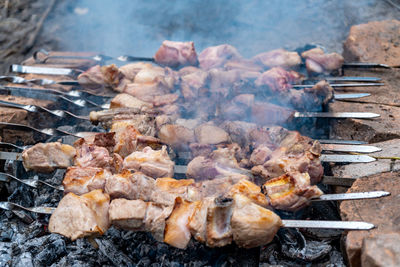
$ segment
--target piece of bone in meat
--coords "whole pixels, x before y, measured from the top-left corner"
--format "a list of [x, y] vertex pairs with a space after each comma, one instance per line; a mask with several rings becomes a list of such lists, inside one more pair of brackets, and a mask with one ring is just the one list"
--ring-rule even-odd
[[278, 49], [262, 53], [255, 56], [251, 59], [255, 62], [265, 67], [270, 68], [276, 67], [291, 68], [299, 66], [301, 64], [301, 60], [300, 55], [296, 52], [292, 52], [282, 49]]
[[150, 201], [152, 193], [155, 189], [155, 181], [150, 177], [148, 177], [142, 173], [138, 172], [132, 173], [127, 170], [123, 170], [121, 173], [113, 175], [107, 178], [105, 185], [105, 192], [109, 194], [112, 199], [119, 198], [124, 198], [133, 200], [136, 199], [141, 199], [145, 201]]
[[199, 125], [194, 131], [197, 142], [201, 144], [212, 144], [229, 143], [230, 141], [229, 135], [221, 128], [208, 123], [207, 123]]
[[76, 155], [74, 160], [74, 164], [79, 167], [94, 167], [105, 168], [110, 169], [113, 165], [113, 159], [108, 150], [104, 147], [97, 146], [93, 144], [88, 144], [85, 140], [81, 138], [81, 139], [77, 140], [74, 145], [76, 149]]
[[235, 194], [233, 197], [234, 202], [231, 220], [231, 224], [233, 236], [233, 239], [239, 247], [250, 248], [256, 247], [267, 244], [272, 241], [282, 224], [280, 217], [273, 212], [254, 203], [250, 199], [243, 195], [239, 194]]
[[109, 217], [112, 224], [113, 225], [119, 228], [130, 231], [140, 231], [144, 230], [144, 220], [146, 215], [146, 211], [149, 204], [140, 199], [136, 200], [130, 200], [119, 198], [111, 201], [109, 209]]
[[225, 63], [229, 60], [234, 60], [241, 59], [242, 57], [235, 47], [227, 44], [223, 44], [221, 45], [209, 47], [203, 50], [198, 56], [199, 64], [202, 69], [209, 70], [213, 68], [218, 68], [223, 67]]
[[186, 249], [191, 237], [190, 231], [188, 227], [189, 218], [193, 213], [195, 205], [193, 203], [186, 201], [179, 197], [178, 196], [175, 200], [174, 208], [171, 214], [167, 220], [165, 228], [164, 242], [172, 246], [182, 249]]
[[171, 214], [175, 206], [173, 205], [166, 206], [158, 203], [150, 202], [147, 207], [145, 221], [144, 219], [145, 227], [145, 231], [150, 232], [156, 241], [163, 242], [164, 240], [164, 236], [166, 224], [166, 220]]
[[290, 211], [294, 211], [298, 210], [302, 208], [310, 203], [310, 199], [320, 197], [323, 193], [316, 185], [310, 186], [310, 177], [307, 173], [291, 172], [283, 175], [279, 177], [272, 179], [268, 181], [263, 185], [263, 189], [266, 194], [270, 200], [271, 206], [276, 209]]
[[149, 109], [153, 108], [153, 107], [152, 103], [146, 102], [139, 99], [131, 95], [124, 93], [120, 93], [122, 94], [118, 94], [111, 100], [110, 104], [110, 108], [112, 109], [119, 108], [135, 108], [140, 110]]
[[222, 197], [220, 198], [215, 198], [211, 205], [209, 207], [207, 213], [206, 242], [207, 246], [212, 247], [221, 247], [230, 244], [232, 241], [232, 236], [231, 219], [233, 207], [233, 200], [230, 198], [226, 198]]
[[318, 73], [329, 72], [339, 69], [342, 65], [345, 59], [339, 54], [335, 53], [325, 54], [321, 48], [315, 48], [310, 50], [309, 50], [302, 53], [301, 56], [306, 59], [306, 67], [309, 72], [314, 72]]
[[193, 203], [194, 205], [194, 210], [191, 216], [189, 217], [188, 224], [189, 231], [190, 231], [193, 238], [200, 242], [205, 243], [206, 241], [207, 220], [208, 208], [213, 202], [215, 198], [213, 197], [207, 197]]
[[22, 152], [23, 165], [26, 170], [33, 170], [39, 172], [51, 172], [58, 168], [66, 168], [72, 165], [74, 158], [76, 154], [76, 149], [69, 145], [62, 144], [58, 142], [54, 142], [50, 143], [39, 143], [27, 149]]
[[187, 148], [189, 144], [195, 142], [194, 131], [183, 126], [175, 124], [166, 124], [162, 126], [161, 127], [158, 132], [158, 136], [162, 142], [169, 145], [174, 149], [182, 150], [183, 149]]
[[275, 67], [266, 71], [259, 76], [256, 80], [254, 84], [258, 87], [267, 87], [272, 94], [283, 93], [288, 92], [292, 88], [292, 84], [295, 84], [299, 82], [303, 79], [302, 75], [294, 71], [288, 71], [280, 67]]
[[68, 168], [64, 176], [62, 184], [64, 188], [64, 194], [71, 192], [77, 195], [81, 195], [89, 192], [96, 189], [104, 189], [107, 178], [113, 174], [107, 170], [102, 168], [92, 167], [79, 167], [73, 166]]
[[169, 157], [165, 146], [163, 146], [161, 150], [154, 150], [149, 147], [144, 148], [143, 151], [136, 151], [127, 156], [124, 160], [124, 168], [127, 169], [143, 172], [144, 174], [154, 178], [165, 177], [172, 177], [174, 172], [174, 163]]
[[273, 104], [265, 102], [256, 102], [253, 106], [251, 111], [252, 115], [252, 121], [258, 125], [262, 126], [275, 125], [280, 125], [290, 123], [294, 115], [294, 111], [290, 109], [286, 108]]
[[69, 193], [62, 198], [58, 205], [58, 206], [51, 216], [49, 222], [49, 231], [53, 233], [57, 233], [67, 237], [73, 240], [84, 237], [90, 236], [101, 235], [106, 232], [110, 225], [108, 212], [109, 208], [110, 197], [99, 190], [94, 190], [81, 196], [76, 195], [73, 193]]
[[174, 68], [183, 67], [189, 65], [197, 66], [198, 62], [197, 56], [193, 42], [177, 42], [165, 40], [154, 56], [155, 61], [161, 65], [168, 66]]
[[142, 70], [143, 69], [152, 68], [153, 66], [152, 64], [143, 62], [134, 62], [136, 63], [131, 63], [121, 66], [119, 69], [120, 72], [123, 73], [126, 78], [132, 81], [135, 79], [136, 74]]

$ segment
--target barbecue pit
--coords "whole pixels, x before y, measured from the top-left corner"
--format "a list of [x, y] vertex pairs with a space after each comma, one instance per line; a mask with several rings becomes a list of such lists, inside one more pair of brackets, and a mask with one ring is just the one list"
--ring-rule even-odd
[[[221, 248], [209, 248], [191, 239], [187, 249], [183, 251], [155, 241], [149, 234], [123, 231], [112, 228], [102, 237], [86, 240], [71, 241], [55, 234], [49, 235], [46, 228], [48, 216], [29, 212], [17, 208], [12, 211], [3, 211], [4, 219], [1, 224], [3, 230], [1, 250], [5, 251], [4, 261], [8, 261], [8, 255], [17, 255], [19, 262], [30, 261], [38, 265], [57, 264], [81, 264], [88, 260], [89, 264], [140, 265], [148, 265], [154, 262], [173, 265], [185, 262], [194, 266], [207, 264], [254, 265], [265, 262], [290, 265], [301, 262], [346, 264], [340, 249], [340, 237], [343, 231], [312, 229], [302, 230], [282, 229], [272, 243], [259, 248], [247, 250], [231, 245]], [[103, 103], [97, 104], [99, 91], [93, 90], [85, 94], [85, 112], [80, 111], [79, 103], [64, 103], [65, 107], [47, 105], [45, 110], [29, 112], [34, 115], [39, 114], [39, 118], [29, 119], [34, 122], [37, 129], [52, 128], [59, 126], [58, 133], [105, 132], [104, 128], [70, 115], [66, 121], [67, 112], [54, 114], [54, 110], [65, 110], [74, 114], [87, 115], [90, 110], [97, 110]], [[19, 204], [25, 207], [56, 206], [62, 195], [60, 191], [40, 182], [35, 183], [36, 188], [24, 185], [11, 178], [12, 182], [8, 182], [2, 189], [6, 194], [8, 201]], [[336, 204], [331, 202], [320, 202], [296, 213], [280, 212], [281, 219], [300, 219], [307, 218], [329, 220], [340, 220]], [[51, 142], [60, 140], [65, 144], [72, 144], [77, 138], [73, 136], [50, 136], [54, 133], [47, 130], [39, 132], [34, 130], [15, 132], [16, 126], [8, 125], [3, 130], [4, 141], [12, 140], [12, 136], [18, 133], [21, 141], [29, 137], [33, 142], [20, 142], [15, 144], [20, 145], [34, 144], [38, 141]], [[341, 127], [335, 125], [331, 128], [329, 124], [330, 120], [322, 119], [309, 119], [292, 127], [316, 139], [342, 138], [341, 134], [334, 132]], [[62, 183], [64, 171], [60, 170], [48, 175], [24, 171], [19, 161], [7, 161], [4, 167], [5, 172], [22, 179], [38, 179], [56, 187]], [[36, 62], [31, 58], [23, 64], [50, 67], [66, 67], [64, 59], [57, 59], [50, 65]], [[62, 77], [25, 74], [18, 75], [27, 79], [36, 78], [63, 81], [75, 79], [66, 76]], [[89, 58], [84, 60], [68, 59], [78, 66], [87, 66], [98, 63]], [[328, 174], [339, 174], [337, 169], [325, 164], [325, 183], [330, 184]], [[379, 75], [373, 70], [367, 70], [372, 76], [387, 77], [385, 71], [391, 73], [395, 70], [378, 70]], [[185, 156], [176, 155], [175, 164], [180, 166], [186, 164]], [[14, 242], [24, 244], [20, 254], [12, 245]], [[23, 89], [4, 89], [15, 95], [22, 94]], [[384, 135], [375, 135], [375, 141], [385, 140]], [[55, 89], [68, 88], [68, 85], [58, 84]], [[358, 70], [350, 74], [357, 76], [365, 73]], [[333, 192], [329, 185], [325, 185], [326, 192]], [[54, 95], [48, 91], [43, 93], [54, 99]], [[41, 87], [32, 82], [28, 86], [39, 88]], [[6, 86], [15, 87], [15, 80]], [[97, 55], [88, 53], [84, 56], [91, 57]], [[323, 112], [331, 109], [326, 104]], [[57, 56], [64, 56], [67, 54], [59, 52]], [[340, 102], [335, 102], [332, 107], [338, 106]], [[80, 56], [72, 53], [66, 56]], [[21, 151], [12, 146], [13, 151]], [[345, 77], [350, 73], [345, 70]], [[372, 94], [377, 87], [372, 87]], [[31, 92], [40, 96], [39, 92]], [[372, 141], [365, 138], [359, 140]], [[24, 110], [35, 107], [25, 107]], [[383, 84], [387, 82], [384, 77]], [[90, 105], [91, 101], [96, 105]]]

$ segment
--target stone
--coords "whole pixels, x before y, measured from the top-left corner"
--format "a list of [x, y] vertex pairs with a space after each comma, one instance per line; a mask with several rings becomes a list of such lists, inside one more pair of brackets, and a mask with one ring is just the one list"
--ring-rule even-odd
[[342, 220], [351, 221], [364, 221], [375, 224], [376, 228], [366, 231], [349, 231], [344, 242], [347, 258], [350, 266], [361, 266], [361, 250], [364, 238], [376, 237], [386, 233], [400, 233], [400, 172], [386, 172], [358, 179], [347, 192], [363, 192], [375, 190], [380, 190], [389, 191], [391, 195], [383, 198], [375, 199], [344, 201], [340, 204], [340, 213]]
[[329, 104], [329, 112], [371, 112], [380, 114], [380, 117], [371, 119], [349, 119], [331, 120], [330, 138], [335, 139], [344, 139], [365, 141], [371, 143], [397, 138], [400, 138], [400, 107], [396, 107], [387, 105], [367, 103], [341, 102], [337, 101]]
[[400, 266], [400, 233], [388, 233], [377, 236], [369, 238], [365, 238], [363, 242], [362, 248], [361, 261], [361, 265], [365, 267], [395, 267]]
[[348, 37], [344, 43], [343, 48], [343, 55], [346, 61], [374, 62], [386, 64], [393, 66], [399, 66], [400, 48], [400, 21], [396, 20], [388, 20], [384, 21], [378, 21], [370, 22], [365, 24], [355, 25], [351, 27]]
[[[400, 161], [388, 159], [379, 159], [375, 161], [368, 163], [355, 163], [344, 165], [337, 165], [332, 167], [332, 172], [334, 176], [341, 177], [351, 177], [353, 178], [364, 177], [384, 172], [396, 171], [400, 171]], [[382, 149], [382, 151], [377, 152], [368, 154], [369, 156], [384, 157], [399, 157], [400, 145], [400, 139], [395, 139], [387, 141], [371, 144]]]

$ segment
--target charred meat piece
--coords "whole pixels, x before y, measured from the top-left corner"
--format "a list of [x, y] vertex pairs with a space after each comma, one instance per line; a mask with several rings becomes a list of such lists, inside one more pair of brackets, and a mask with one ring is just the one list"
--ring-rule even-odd
[[166, 150], [166, 145], [160, 150], [154, 150], [149, 147], [144, 148], [143, 151], [136, 151], [127, 156], [124, 160], [124, 168], [127, 169], [143, 172], [144, 174], [154, 178], [165, 177], [172, 177], [174, 172], [174, 162], [170, 159]]
[[112, 175], [108, 177], [105, 184], [105, 192], [109, 194], [112, 199], [117, 198], [124, 198], [133, 200], [137, 199], [141, 199], [145, 201], [150, 201], [152, 193], [155, 188], [155, 183], [154, 179], [150, 178], [139, 172], [133, 173], [127, 170], [123, 170], [121, 173]]
[[[329, 84], [327, 81], [323, 80], [321, 81], [320, 81], [311, 88], [305, 88], [304, 91], [307, 95], [315, 101], [307, 106], [319, 106], [323, 104], [327, 104], [333, 97], [333, 89]], [[310, 101], [304, 100], [304, 102], [309, 103]]]
[[23, 151], [22, 155], [23, 163], [26, 170], [33, 170], [39, 172], [51, 172], [58, 168], [66, 168], [72, 165], [75, 154], [76, 156], [76, 151], [74, 147], [56, 142], [51, 143], [39, 143]]
[[146, 215], [146, 211], [148, 206], [148, 203], [141, 200], [130, 200], [119, 198], [111, 201], [109, 209], [109, 216], [110, 220], [113, 225], [126, 230], [133, 231], [144, 231], [144, 220]]
[[194, 203], [186, 201], [179, 197], [177, 197], [175, 201], [174, 208], [171, 215], [169, 217], [166, 222], [164, 240], [164, 242], [172, 246], [182, 249], [186, 248], [191, 238], [191, 234], [188, 226], [189, 220], [193, 213], [195, 207]]
[[321, 180], [323, 173], [323, 168], [319, 158], [321, 151], [321, 147], [318, 141], [314, 141], [306, 137], [302, 136], [297, 132], [290, 132], [282, 141], [279, 148], [278, 148], [271, 153], [269, 159], [264, 164], [256, 166], [252, 168], [252, 173], [267, 180], [280, 176], [288, 172], [292, 172], [296, 171], [302, 173], [308, 173], [311, 178], [311, 184], [316, 184]]
[[68, 168], [65, 174], [62, 184], [64, 188], [64, 193], [72, 192], [77, 195], [81, 195], [89, 192], [96, 189], [104, 189], [107, 178], [113, 175], [107, 170], [102, 168], [90, 167], [77, 167], [73, 166]]
[[226, 44], [221, 45], [209, 47], [203, 50], [198, 56], [199, 64], [202, 69], [209, 70], [213, 68], [218, 68], [223, 67], [226, 61], [231, 60], [241, 59], [243, 57], [239, 53], [236, 48], [230, 45]]
[[259, 54], [253, 57], [253, 60], [263, 66], [270, 68], [276, 67], [291, 68], [298, 66], [301, 64], [301, 59], [298, 53], [297, 52], [293, 52], [287, 51], [283, 49], [278, 49]]
[[198, 62], [197, 56], [193, 42], [177, 42], [165, 40], [154, 56], [155, 61], [160, 64], [174, 68], [183, 67], [188, 65], [197, 66]]
[[282, 225], [280, 217], [273, 212], [254, 203], [248, 198], [240, 194], [235, 194], [233, 197], [234, 202], [232, 215], [231, 218], [231, 226], [233, 235], [233, 239], [239, 247], [250, 248], [256, 247], [267, 244], [272, 241], [277, 232]]
[[267, 87], [272, 94], [277, 94], [284, 93], [288, 91], [292, 88], [292, 84], [295, 84], [301, 81], [303, 77], [298, 73], [294, 71], [288, 71], [280, 67], [275, 67], [265, 72], [254, 82], [257, 87]]
[[339, 54], [335, 53], [325, 54], [321, 48], [315, 48], [310, 50], [309, 50], [302, 53], [301, 56], [306, 59], [306, 67], [309, 72], [321, 73], [326, 72], [330, 72], [339, 69], [342, 65], [345, 59]]
[[294, 211], [298, 210], [308, 204], [309, 204], [310, 199], [318, 197], [324, 193], [316, 186], [310, 186], [310, 176], [306, 173], [293, 172], [291, 173], [287, 173], [281, 176], [268, 181], [263, 185], [263, 189], [270, 201], [271, 206], [276, 209], [284, 210], [289, 211]]
[[138, 130], [128, 121], [117, 121], [112, 124], [111, 132], [115, 132], [115, 143], [114, 152], [119, 154], [124, 158], [133, 152], [137, 150], [137, 139], [140, 134]]
[[73, 240], [84, 237], [96, 235], [101, 235], [109, 229], [110, 224], [108, 212], [109, 208], [110, 197], [98, 189], [90, 192], [81, 196], [76, 195], [73, 193], [69, 193], [63, 197], [59, 203], [57, 208], [50, 217], [49, 226], [49, 231], [53, 233], [57, 233], [67, 237]]

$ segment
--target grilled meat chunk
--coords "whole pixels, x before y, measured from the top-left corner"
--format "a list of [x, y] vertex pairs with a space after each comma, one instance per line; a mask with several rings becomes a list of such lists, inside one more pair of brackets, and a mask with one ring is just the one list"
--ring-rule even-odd
[[78, 82], [83, 85], [91, 84], [104, 85], [103, 75], [101, 70], [101, 66], [99, 65], [95, 65], [79, 75], [77, 78]]
[[76, 151], [74, 147], [56, 142], [51, 143], [39, 143], [23, 151], [22, 155], [23, 163], [26, 170], [33, 170], [39, 172], [51, 172], [58, 168], [66, 168], [72, 165], [75, 154], [76, 156]]
[[68, 168], [65, 174], [62, 184], [64, 188], [64, 193], [72, 192], [77, 195], [81, 195], [89, 192], [96, 189], [104, 189], [106, 181], [112, 174], [107, 170], [102, 168], [92, 167], [78, 167], [74, 166]]
[[111, 100], [110, 107], [111, 109], [120, 108], [134, 108], [139, 110], [150, 109], [154, 107], [151, 103], [143, 101], [131, 95], [124, 93], [120, 94], [118, 94]]
[[233, 197], [234, 202], [231, 220], [231, 226], [233, 235], [233, 239], [239, 247], [250, 248], [256, 247], [267, 244], [272, 241], [277, 232], [282, 225], [280, 217], [273, 212], [254, 203], [248, 198], [240, 194], [235, 194]]
[[101, 235], [109, 229], [110, 224], [108, 212], [109, 208], [110, 197], [99, 189], [97, 189], [85, 194], [81, 196], [76, 195], [73, 193], [66, 194], [59, 203], [57, 208], [50, 217], [49, 226], [49, 231], [53, 233], [57, 233], [67, 237], [73, 240], [84, 237], [96, 235]]
[[75, 165], [79, 167], [95, 167], [111, 169], [113, 168], [113, 158], [110, 154], [107, 148], [98, 146], [88, 143], [84, 139], [80, 139], [75, 143], [76, 151], [76, 155], [74, 161]]
[[196, 200], [200, 198], [199, 194], [195, 188], [190, 188], [190, 186], [194, 185], [194, 179], [182, 179], [178, 180], [171, 178], [167, 177], [165, 178], [158, 178], [155, 182], [154, 189], [151, 193], [151, 201], [161, 204], [168, 205], [173, 205], [177, 197], [181, 197], [183, 199], [190, 201]]
[[283, 49], [277, 49], [271, 51], [262, 53], [255, 56], [253, 58], [254, 61], [268, 68], [279, 67], [288, 68], [292, 68], [300, 65], [301, 63], [301, 59], [298, 53], [297, 52], [293, 52], [287, 51]]
[[134, 81], [136, 75], [143, 69], [148, 69], [153, 67], [153, 65], [149, 63], [141, 62], [137, 62], [133, 63], [130, 63], [120, 67], [119, 70], [120, 72], [124, 74], [125, 77], [131, 81]]
[[195, 128], [194, 132], [197, 142], [201, 144], [211, 144], [211, 145], [215, 144], [226, 143], [230, 142], [229, 135], [222, 128], [215, 126], [211, 124], [202, 124]]
[[145, 147], [142, 151], [136, 151], [127, 156], [124, 160], [123, 164], [125, 169], [143, 172], [144, 174], [154, 178], [165, 177], [172, 177], [174, 172], [174, 162], [170, 159], [166, 150], [166, 145], [160, 150], [154, 150], [149, 147]]
[[269, 89], [272, 94], [279, 94], [284, 93], [288, 91], [292, 88], [292, 84], [295, 84], [301, 81], [304, 78], [300, 74], [294, 71], [288, 71], [280, 67], [275, 67], [265, 72], [254, 82], [257, 87], [264, 87]]
[[111, 132], [115, 132], [115, 141], [114, 152], [119, 154], [124, 158], [133, 152], [137, 150], [138, 145], [137, 140], [138, 136], [142, 134], [128, 121], [117, 121], [112, 124]]
[[189, 221], [189, 217], [191, 217], [194, 211], [195, 206], [194, 203], [188, 202], [179, 197], [177, 197], [175, 201], [174, 208], [171, 215], [169, 217], [166, 222], [164, 240], [164, 242], [172, 246], [182, 249], [186, 248], [191, 238], [191, 234], [188, 225]]
[[151, 233], [154, 239], [159, 242], [163, 242], [165, 233], [166, 221], [167, 218], [170, 217], [174, 207], [173, 205], [167, 206], [158, 203], [150, 202], [146, 212], [146, 216], [144, 221], [145, 225], [145, 230]]
[[280, 125], [289, 123], [292, 119], [294, 115], [294, 111], [290, 109], [286, 108], [273, 104], [265, 102], [255, 102], [252, 108], [251, 113], [253, 122], [260, 126], [275, 125]]
[[124, 198], [133, 200], [137, 199], [141, 199], [145, 201], [150, 201], [152, 193], [155, 188], [155, 183], [154, 179], [150, 178], [139, 172], [133, 173], [127, 170], [123, 170], [121, 173], [112, 175], [108, 177], [105, 184], [105, 192], [109, 194], [112, 199], [119, 198]]
[[140, 231], [144, 230], [144, 220], [146, 215], [146, 211], [149, 204], [140, 199], [136, 200], [130, 200], [119, 198], [111, 201], [109, 209], [109, 216], [110, 220], [113, 225], [126, 230], [135, 231]]
[[302, 53], [301, 56], [306, 59], [306, 67], [309, 72], [321, 73], [326, 72], [330, 72], [339, 69], [342, 65], [345, 59], [339, 54], [335, 53], [325, 54], [321, 48], [315, 48], [310, 50], [309, 50]]
[[181, 125], [173, 124], [165, 124], [159, 129], [158, 134], [158, 136], [163, 143], [170, 145], [173, 149], [182, 150], [187, 149], [189, 144], [194, 142], [195, 138], [193, 130], [187, 128]]
[[270, 204], [273, 208], [282, 210], [291, 211], [295, 211], [300, 209], [309, 203], [310, 199], [318, 197], [324, 193], [316, 186], [310, 186], [310, 177], [307, 173], [291, 172], [270, 180], [263, 185], [263, 189], [270, 200]]
[[226, 61], [231, 60], [241, 59], [243, 57], [239, 53], [236, 48], [230, 45], [226, 44], [221, 45], [209, 47], [203, 50], [198, 56], [199, 64], [202, 69], [209, 70], [213, 68], [218, 68], [223, 67]]
[[198, 62], [197, 56], [193, 42], [177, 42], [165, 40], [154, 56], [155, 61], [160, 64], [174, 68], [183, 67], [188, 65], [197, 66]]
[[204, 243], [206, 242], [207, 219], [208, 209], [212, 204], [214, 200], [214, 197], [207, 197], [193, 203], [194, 205], [194, 209], [192, 215], [189, 217], [188, 222], [188, 227], [191, 234], [197, 241]]

